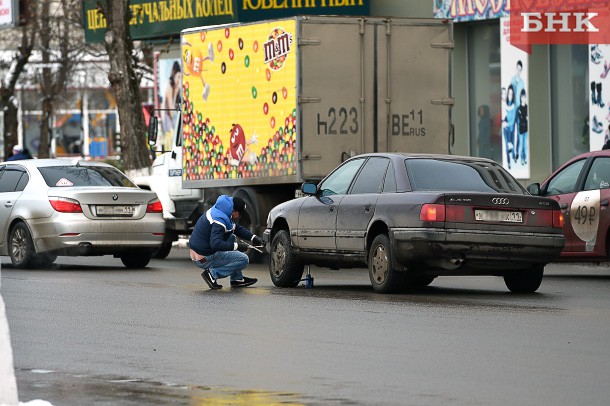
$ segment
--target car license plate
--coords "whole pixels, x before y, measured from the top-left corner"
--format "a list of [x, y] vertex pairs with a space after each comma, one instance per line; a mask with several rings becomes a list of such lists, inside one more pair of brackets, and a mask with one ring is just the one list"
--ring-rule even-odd
[[511, 211], [489, 210], [475, 210], [475, 218], [477, 221], [498, 222], [510, 222], [519, 223], [523, 222], [522, 215], [521, 211]]
[[97, 216], [132, 216], [135, 210], [134, 206], [112, 205], [110, 206], [97, 206]]

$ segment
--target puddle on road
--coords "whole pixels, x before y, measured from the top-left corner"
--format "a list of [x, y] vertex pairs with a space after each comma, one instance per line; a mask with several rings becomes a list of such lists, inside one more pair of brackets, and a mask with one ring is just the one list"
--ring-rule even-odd
[[122, 406], [143, 405], [183, 405], [196, 406], [219, 405], [247, 405], [251, 406], [274, 405], [355, 404], [347, 399], [313, 399], [301, 394], [255, 390], [240, 390], [228, 388], [214, 388], [206, 386], [184, 385], [174, 383], [149, 381], [124, 377], [103, 377], [67, 374], [55, 371], [35, 369], [19, 369], [15, 371], [20, 402], [26, 402], [36, 399], [46, 400], [56, 406], [75, 404], [88, 404]]

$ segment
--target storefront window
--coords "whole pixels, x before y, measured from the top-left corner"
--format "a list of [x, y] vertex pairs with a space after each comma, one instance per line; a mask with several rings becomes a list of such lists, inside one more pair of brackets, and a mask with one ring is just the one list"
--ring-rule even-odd
[[554, 170], [569, 159], [581, 153], [589, 151], [589, 123], [588, 52], [588, 45], [551, 45], [550, 51], [551, 92], [552, 132], [552, 152], [553, 156], [552, 165]]
[[469, 24], [467, 28], [469, 105], [470, 151], [471, 156], [479, 156], [493, 159], [498, 162], [502, 162], [501, 153], [501, 93], [500, 34], [498, 19], [492, 22]]

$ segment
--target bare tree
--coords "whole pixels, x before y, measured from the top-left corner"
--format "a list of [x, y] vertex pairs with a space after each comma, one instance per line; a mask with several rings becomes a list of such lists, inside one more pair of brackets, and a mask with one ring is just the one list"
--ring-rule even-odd
[[106, 0], [97, 2], [99, 11], [103, 14], [107, 22], [107, 31], [105, 35], [104, 43], [110, 62], [110, 69], [108, 76], [112, 92], [116, 100], [121, 130], [121, 148], [127, 172], [132, 172], [149, 167], [151, 163], [150, 155], [145, 138], [146, 131], [140, 93], [140, 76], [137, 71], [138, 61], [134, 50], [129, 27], [129, 22], [132, 16], [128, 0]]
[[78, 0], [40, 0], [39, 33], [40, 39], [37, 49], [40, 53], [41, 59], [41, 69], [36, 79], [41, 95], [41, 110], [43, 115], [40, 125], [40, 141], [38, 153], [39, 158], [49, 157], [50, 138], [52, 131], [51, 122], [56, 104], [65, 90], [69, 75], [80, 60], [85, 48], [84, 33], [78, 22], [80, 14]]
[[26, 24], [18, 28], [4, 32], [2, 38], [5, 43], [11, 43], [4, 39], [17, 38], [15, 46], [17, 49], [6, 68], [6, 72], [0, 86], [0, 106], [3, 110], [4, 114], [4, 156], [8, 157], [12, 151], [12, 146], [18, 143], [18, 115], [19, 107], [15, 92], [16, 86], [22, 73], [31, 56], [38, 30], [38, 17], [37, 1], [33, 0], [26, 3], [28, 8], [26, 12]]

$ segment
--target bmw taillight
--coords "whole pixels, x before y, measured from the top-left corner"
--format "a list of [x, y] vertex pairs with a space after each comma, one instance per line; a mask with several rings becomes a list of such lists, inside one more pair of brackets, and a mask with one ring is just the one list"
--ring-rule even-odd
[[564, 217], [562, 211], [558, 210], [553, 210], [553, 218], [552, 223], [553, 227], [558, 228], [563, 228], [564, 222]]
[[60, 197], [49, 197], [49, 201], [51, 205], [56, 211], [64, 213], [81, 213], [82, 209], [80, 204], [77, 200], [68, 198]]
[[420, 213], [420, 220], [424, 221], [437, 222], [445, 221], [446, 213], [445, 209], [445, 205], [441, 204], [423, 204]]
[[153, 199], [148, 203], [146, 212], [149, 213], [162, 213], [163, 211], [162, 205], [160, 201], [157, 199]]

